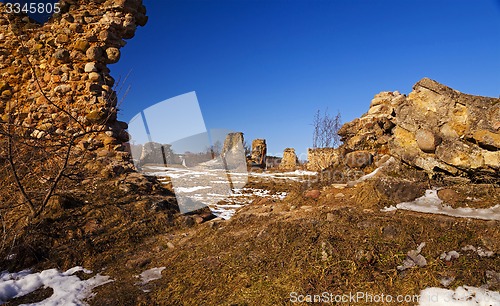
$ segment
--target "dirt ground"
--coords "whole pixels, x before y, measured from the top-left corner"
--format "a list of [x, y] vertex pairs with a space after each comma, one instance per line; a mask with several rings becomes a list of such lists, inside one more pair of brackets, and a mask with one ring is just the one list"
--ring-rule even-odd
[[[413, 297], [410, 301], [398, 305], [416, 305], [419, 292], [428, 287], [446, 287], [441, 283], [447, 280], [449, 289], [464, 285], [500, 290], [500, 222], [419, 213], [400, 210], [382, 212], [382, 208], [403, 199], [421, 196], [429, 185], [444, 185], [438, 182], [396, 183], [378, 180], [363, 182], [351, 187], [339, 184], [253, 178], [247, 186], [288, 193], [284, 200], [255, 197], [253, 203], [241, 209], [229, 220], [202, 218], [198, 215], [177, 215], [148, 200], [141, 201], [141, 197], [125, 199], [120, 203], [101, 203], [98, 209], [78, 210], [85, 218], [74, 216], [75, 220], [88, 220], [82, 226], [74, 229], [74, 237], [56, 238], [54, 233], [69, 233], [52, 219], [53, 228], [45, 239], [53, 245], [44, 258], [34, 265], [37, 269], [58, 267], [63, 270], [78, 265], [111, 277], [115, 281], [94, 289], [96, 295], [88, 301], [92, 305], [291, 305], [295, 301], [316, 295], [334, 297], [352, 294], [363, 294], [365, 298], [349, 305], [371, 305], [370, 297], [383, 295]], [[492, 185], [469, 187], [462, 185], [452, 185], [448, 196], [456, 207], [463, 206], [469, 196], [483, 201], [468, 201], [482, 207], [489, 207], [499, 203], [499, 187]], [[416, 250], [421, 243], [425, 243], [420, 253], [426, 260], [426, 266], [399, 270], [409, 251]], [[139, 286], [137, 274], [154, 267], [164, 267], [162, 278]], [[51, 290], [40, 290], [28, 296], [11, 301], [7, 305], [38, 301], [49, 295]], [[456, 250], [461, 256], [449, 261], [441, 258], [442, 253]], [[467, 245], [487, 252], [487, 256], [471, 249], [463, 250]], [[136, 206], [144, 206], [144, 214], [137, 214]], [[118, 224], [125, 219], [129, 224]], [[90, 220], [102, 220], [94, 224]]]

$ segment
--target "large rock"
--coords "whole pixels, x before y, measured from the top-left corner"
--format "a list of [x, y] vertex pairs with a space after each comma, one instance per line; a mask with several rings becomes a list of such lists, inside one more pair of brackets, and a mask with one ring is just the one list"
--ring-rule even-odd
[[434, 153], [438, 144], [441, 142], [440, 137], [436, 136], [432, 131], [421, 129], [417, 131], [415, 135], [417, 143], [419, 147], [423, 152], [430, 153]]
[[350, 167], [351, 168], [363, 168], [372, 164], [373, 162], [373, 157], [371, 153], [367, 151], [354, 151], [356, 152], [351, 152], [345, 155], [345, 159], [346, 165]]

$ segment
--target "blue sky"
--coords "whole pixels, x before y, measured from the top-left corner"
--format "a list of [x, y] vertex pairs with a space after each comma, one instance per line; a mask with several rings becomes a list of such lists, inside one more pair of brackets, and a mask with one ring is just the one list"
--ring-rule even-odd
[[130, 89], [120, 105], [119, 119], [127, 121], [143, 109], [169, 98], [195, 90], [207, 128], [221, 128], [244, 132], [247, 141], [257, 138], [267, 138], [269, 154], [280, 155], [285, 147], [294, 147], [299, 154], [304, 153], [312, 144], [312, 122], [315, 111], [328, 109], [332, 114], [340, 111], [345, 122], [360, 116], [367, 111], [372, 98], [377, 92], [398, 90], [403, 93], [409, 93], [413, 84], [423, 77], [429, 77], [463, 92], [496, 97], [500, 96], [500, 3], [494, 0], [378, 0], [289, 0], [285, 1], [269, 0], [144, 0], [149, 20], [145, 27], [137, 29], [136, 35], [122, 50], [121, 60], [110, 67], [112, 75]]

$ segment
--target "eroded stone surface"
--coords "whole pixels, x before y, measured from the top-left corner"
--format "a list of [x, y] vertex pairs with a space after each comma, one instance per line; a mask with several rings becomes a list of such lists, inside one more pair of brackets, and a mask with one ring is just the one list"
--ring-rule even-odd
[[[128, 155], [123, 144], [129, 139], [122, 122], [117, 121], [116, 94], [112, 87], [115, 83], [106, 65], [117, 62], [120, 57], [120, 48], [126, 44], [124, 40], [133, 37], [137, 26], [142, 26], [147, 22], [146, 11], [141, 0], [101, 1], [79, 0], [63, 0], [59, 2], [61, 11], [44, 24], [37, 24], [24, 16], [4, 13], [0, 17], [0, 32], [2, 36], [0, 43], [0, 72], [2, 79], [0, 86], [0, 116], [4, 122], [10, 115], [15, 117], [14, 124], [28, 128], [26, 134], [42, 140], [48, 137], [54, 132], [60, 137], [65, 136], [71, 137], [77, 132], [100, 131], [78, 139], [80, 143], [77, 147], [87, 150], [89, 158], [96, 167], [103, 167], [99, 163], [109, 164], [113, 159], [127, 163]], [[4, 4], [0, 3], [0, 10], [4, 10]], [[15, 112], [11, 106], [16, 104]]]
[[[339, 132], [344, 143], [339, 149], [339, 154], [345, 158], [350, 156], [344, 152], [369, 151], [377, 164], [381, 156], [391, 155], [416, 168], [426, 170], [429, 174], [442, 173], [455, 176], [484, 177], [499, 179], [498, 171], [499, 167], [500, 134], [498, 129], [500, 114], [500, 99], [463, 94], [428, 78], [424, 78], [415, 84], [411, 93], [407, 97], [397, 92], [383, 92], [376, 95], [372, 101], [369, 111], [361, 117], [345, 124]], [[359, 164], [347, 163], [351, 167], [359, 167]]]
[[283, 153], [283, 156], [281, 162], [279, 166], [279, 169], [284, 170], [291, 170], [295, 169], [298, 165], [298, 159], [296, 155], [295, 150], [294, 148], [286, 148]]

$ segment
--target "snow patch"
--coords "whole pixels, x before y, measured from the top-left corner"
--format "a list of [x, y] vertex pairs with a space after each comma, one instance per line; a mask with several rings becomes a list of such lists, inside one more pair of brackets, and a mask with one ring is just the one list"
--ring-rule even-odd
[[161, 272], [167, 267], [155, 267], [157, 268], [152, 268], [147, 270], [136, 276], [136, 277], [141, 279], [141, 281], [136, 284], [141, 286], [146, 284], [154, 280], [161, 279], [162, 277]]
[[458, 306], [500, 306], [500, 293], [498, 292], [490, 291], [485, 289], [468, 286], [461, 286], [453, 290], [434, 287], [424, 289], [420, 293], [419, 306], [433, 306], [437, 305]]
[[98, 274], [87, 280], [82, 280], [73, 274], [79, 271], [89, 274], [93, 272], [78, 266], [68, 270], [65, 272], [61, 272], [56, 269], [51, 269], [36, 273], [32, 273], [29, 269], [16, 273], [3, 272], [0, 276], [0, 305], [11, 299], [26, 295], [38, 289], [43, 286], [53, 288], [53, 295], [41, 302], [29, 304], [33, 306], [79, 305], [87, 305], [84, 301], [85, 299], [93, 296], [92, 289], [113, 281], [109, 277]]
[[194, 187], [175, 187], [174, 190], [176, 192], [187, 193], [191, 193], [200, 190], [206, 189], [210, 189], [213, 187], [209, 186], [196, 186]]
[[[500, 205], [495, 205], [494, 207], [483, 209], [477, 209], [465, 207], [457, 208], [453, 208], [450, 206], [444, 205], [442, 200], [437, 196], [437, 189], [430, 190], [426, 190], [425, 195], [410, 202], [397, 203], [396, 208], [406, 210], [426, 213], [447, 215], [455, 217], [470, 218], [486, 220], [500, 220]], [[391, 211], [395, 209], [391, 207], [382, 209], [382, 211]]]

